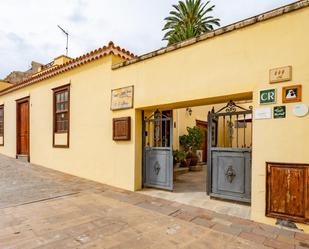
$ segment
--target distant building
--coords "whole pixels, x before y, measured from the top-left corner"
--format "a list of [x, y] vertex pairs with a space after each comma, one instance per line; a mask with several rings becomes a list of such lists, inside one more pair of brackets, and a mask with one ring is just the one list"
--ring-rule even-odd
[[21, 82], [32, 76], [34, 74], [38, 72], [43, 65], [37, 62], [33, 61], [31, 63], [31, 68], [28, 70], [24, 72], [20, 71], [14, 71], [9, 74], [9, 75], [5, 77], [4, 81], [11, 83], [16, 83]]

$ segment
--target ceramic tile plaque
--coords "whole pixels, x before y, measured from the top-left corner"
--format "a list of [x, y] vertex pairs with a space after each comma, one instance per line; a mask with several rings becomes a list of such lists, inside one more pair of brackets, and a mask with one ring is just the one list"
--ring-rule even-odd
[[267, 89], [263, 90], [260, 90], [259, 93], [259, 103], [262, 104], [272, 104], [276, 103], [276, 89]]
[[127, 86], [129, 87], [118, 88], [120, 89], [115, 89], [111, 91], [111, 110], [117, 110], [128, 109], [133, 108], [134, 88], [134, 86]]
[[286, 118], [286, 106], [276, 106], [275, 105], [274, 110], [273, 114], [275, 120], [276, 119]]
[[270, 80], [269, 78], [270, 83], [276, 83], [288, 81], [292, 80], [292, 67], [290, 66], [285, 66], [287, 67], [283, 67], [272, 69], [270, 71], [269, 76]]

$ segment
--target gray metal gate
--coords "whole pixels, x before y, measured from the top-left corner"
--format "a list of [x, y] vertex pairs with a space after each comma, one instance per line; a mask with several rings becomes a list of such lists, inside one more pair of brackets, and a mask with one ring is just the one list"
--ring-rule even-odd
[[232, 200], [249, 203], [251, 202], [251, 163], [252, 141], [252, 106], [247, 109], [235, 104], [232, 100], [228, 104], [217, 112], [213, 109], [208, 115], [208, 164], [207, 177], [208, 181], [207, 188], [207, 192], [210, 196], [228, 200]]
[[172, 143], [172, 111], [166, 111], [162, 112], [158, 110], [152, 113], [147, 117], [144, 111], [143, 118], [143, 186], [169, 190], [173, 190], [173, 166]]

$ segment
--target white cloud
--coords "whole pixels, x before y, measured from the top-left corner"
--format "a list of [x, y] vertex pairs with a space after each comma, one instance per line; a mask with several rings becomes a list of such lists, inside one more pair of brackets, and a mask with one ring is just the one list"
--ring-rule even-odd
[[[57, 23], [69, 31], [70, 35], [69, 55], [74, 57], [93, 49], [103, 46], [112, 40], [117, 44], [137, 54], [141, 54], [167, 45], [162, 40], [163, 33], [161, 30], [164, 23], [163, 19], [168, 15], [172, 4], [177, 3], [177, 0], [89, 0], [60, 0], [46, 1], [30, 0], [26, 1], [12, 0], [1, 0], [0, 5], [1, 14], [0, 19], [0, 78], [4, 77], [11, 71], [28, 69], [32, 60], [47, 63], [59, 55], [65, 53], [65, 37], [57, 27]], [[221, 18], [222, 26], [295, 1], [287, 0], [236, 0], [232, 1], [220, 0], [213, 0], [212, 3], [216, 5], [214, 16]]]

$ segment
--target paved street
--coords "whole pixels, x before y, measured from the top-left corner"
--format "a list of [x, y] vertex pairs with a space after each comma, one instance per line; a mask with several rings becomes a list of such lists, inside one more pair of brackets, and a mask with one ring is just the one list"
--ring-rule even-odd
[[252, 249], [275, 248], [279, 249], [290, 248], [304, 249], [309, 248], [309, 234], [297, 233], [230, 216], [219, 214], [212, 211], [175, 202], [156, 198], [138, 193], [131, 192], [118, 189], [37, 166], [24, 163], [0, 155], [0, 248], [19, 248], [23, 249], [32, 248], [56, 249], [63, 248], [151, 248], [190, 248], [195, 249], [204, 248], [239, 248]]

